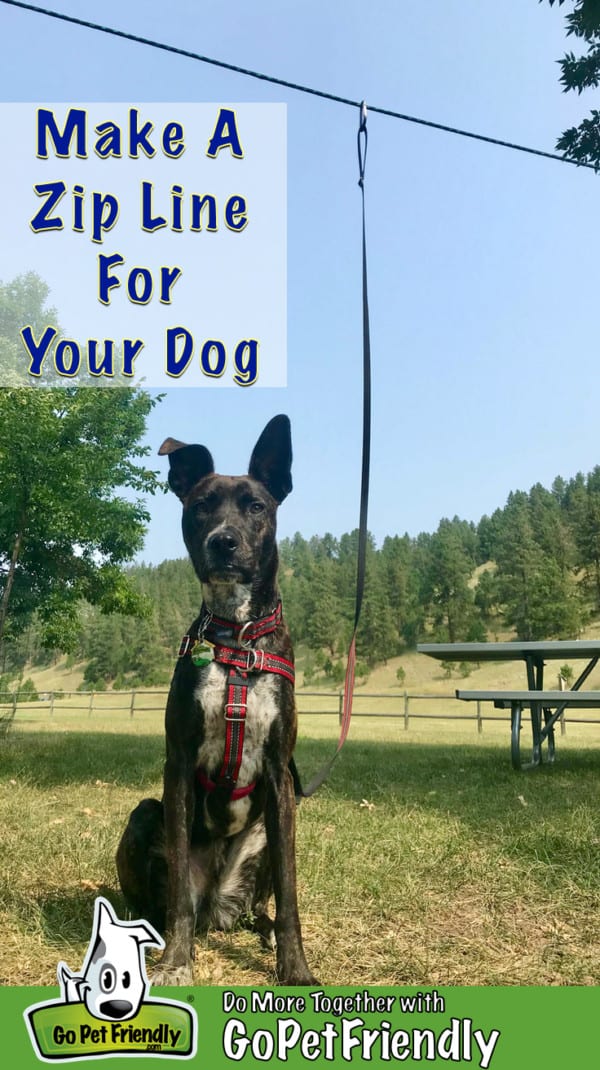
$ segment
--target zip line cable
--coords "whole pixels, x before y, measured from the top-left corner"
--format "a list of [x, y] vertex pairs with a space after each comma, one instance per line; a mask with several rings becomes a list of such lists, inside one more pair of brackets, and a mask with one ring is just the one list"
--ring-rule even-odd
[[[362, 102], [354, 100], [212, 58], [193, 51], [104, 25], [17, 0], [0, 0], [3, 4], [42, 15], [85, 28], [220, 68], [249, 77], [354, 108], [360, 108]], [[369, 104], [370, 112], [493, 145], [597, 171], [595, 164], [576, 161], [560, 155], [425, 119]]]

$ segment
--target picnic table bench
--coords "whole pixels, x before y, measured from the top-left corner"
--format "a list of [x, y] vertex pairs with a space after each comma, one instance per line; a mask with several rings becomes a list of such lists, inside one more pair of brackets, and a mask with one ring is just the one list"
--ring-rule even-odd
[[[600, 708], [600, 691], [579, 691], [582, 685], [592, 672], [600, 658], [600, 641], [573, 641], [430, 644], [418, 644], [417, 651], [444, 661], [472, 661], [476, 662], [521, 660], [525, 662], [528, 690], [471, 690], [457, 689], [456, 698], [465, 701], [490, 701], [497, 708], [511, 708], [511, 758], [513, 767], [518, 770], [538, 767], [542, 761], [542, 745], [547, 742], [547, 761], [553, 761], [555, 756], [554, 726], [566, 708]], [[565, 660], [587, 659], [587, 664], [571, 688], [567, 690], [545, 690], [543, 684], [544, 668], [547, 660]], [[533, 743], [531, 762], [523, 764], [521, 757], [522, 710], [530, 709]]]

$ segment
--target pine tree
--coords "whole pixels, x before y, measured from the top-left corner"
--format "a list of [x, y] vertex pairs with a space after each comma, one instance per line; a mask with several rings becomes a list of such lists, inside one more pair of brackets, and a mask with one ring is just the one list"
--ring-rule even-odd
[[583, 583], [585, 590], [592, 595], [596, 611], [600, 611], [600, 468], [596, 467], [586, 478], [580, 474], [568, 484], [566, 495], [567, 509], [571, 522], [576, 550], [576, 563], [583, 573]]
[[475, 562], [465, 547], [464, 532], [459, 523], [443, 519], [430, 543], [429, 572], [430, 596], [436, 632], [442, 638], [454, 643], [473, 633], [478, 615], [472, 590], [469, 583]]
[[306, 638], [311, 649], [327, 648], [332, 657], [335, 655], [341, 632], [341, 618], [334, 572], [335, 564], [330, 558], [326, 557], [313, 561], [309, 582], [305, 588], [304, 608], [306, 613]]
[[560, 554], [556, 557], [551, 554], [545, 544], [546, 531], [537, 516], [537, 528], [540, 541], [536, 541], [535, 509], [526, 493], [518, 492], [510, 495], [502, 519], [502, 533], [497, 543], [498, 585], [507, 623], [515, 628], [518, 637], [526, 641], [575, 636], [580, 626], [581, 612], [573, 575], [561, 562]]

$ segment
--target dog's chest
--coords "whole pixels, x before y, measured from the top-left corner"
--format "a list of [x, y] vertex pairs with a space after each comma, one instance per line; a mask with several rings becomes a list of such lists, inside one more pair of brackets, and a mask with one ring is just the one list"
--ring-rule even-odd
[[[252, 782], [259, 776], [262, 769], [264, 747], [278, 711], [278, 683], [272, 674], [265, 673], [249, 677], [242, 761], [238, 778], [238, 786], [243, 787]], [[202, 710], [204, 726], [204, 739], [197, 753], [197, 763], [210, 775], [218, 772], [224, 757], [226, 729], [225, 708], [229, 671], [223, 666], [214, 662], [202, 670], [201, 680], [195, 691], [195, 698]]]

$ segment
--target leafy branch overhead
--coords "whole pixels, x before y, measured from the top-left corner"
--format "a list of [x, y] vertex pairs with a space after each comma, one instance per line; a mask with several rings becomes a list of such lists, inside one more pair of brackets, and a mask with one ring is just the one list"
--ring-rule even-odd
[[[587, 45], [587, 51], [577, 57], [574, 52], [567, 52], [559, 62], [561, 70], [560, 80], [565, 91], [576, 90], [580, 95], [585, 89], [596, 88], [600, 85], [600, 0], [576, 0], [573, 10], [566, 15], [567, 35], [577, 37]], [[596, 170], [600, 170], [600, 111], [592, 108], [589, 118], [584, 119], [579, 126], [566, 129], [557, 142], [557, 149], [568, 158], [580, 163], [593, 166]], [[559, 7], [565, 0], [558, 0]], [[551, 6], [557, 1], [549, 0]]]

